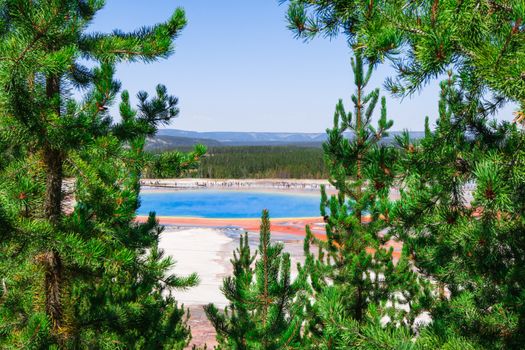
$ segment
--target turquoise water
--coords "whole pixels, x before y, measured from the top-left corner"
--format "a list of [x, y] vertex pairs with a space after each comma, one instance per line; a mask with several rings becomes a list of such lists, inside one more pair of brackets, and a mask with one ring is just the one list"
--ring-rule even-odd
[[214, 218], [259, 218], [263, 209], [269, 209], [271, 218], [300, 217], [314, 217], [319, 216], [320, 195], [260, 192], [228, 191], [196, 190], [192, 191], [162, 192], [145, 193], [141, 194], [141, 206], [138, 211], [138, 215], [146, 215], [152, 211], [161, 216], [172, 216]]

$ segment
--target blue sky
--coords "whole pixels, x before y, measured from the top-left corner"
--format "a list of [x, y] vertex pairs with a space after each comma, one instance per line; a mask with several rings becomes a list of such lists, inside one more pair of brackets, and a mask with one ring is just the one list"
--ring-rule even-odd
[[[353, 88], [350, 61], [351, 54], [342, 37], [332, 40], [320, 38], [308, 43], [295, 39], [286, 26], [285, 16], [286, 6], [279, 6], [278, 0], [152, 0], [144, 1], [108, 0], [106, 7], [97, 14], [91, 29], [95, 31], [129, 30], [163, 21], [178, 7], [185, 8], [188, 24], [175, 43], [175, 53], [170, 58], [149, 64], [136, 63], [118, 65], [117, 76], [133, 96], [140, 90], [153, 91], [157, 83], [166, 84], [170, 93], [179, 97], [181, 113], [168, 127], [178, 129], [202, 131], [268, 131], [291, 132], [322, 132], [331, 124], [335, 103], [341, 97], [350, 109], [350, 98]], [[402, 101], [387, 95], [387, 104], [390, 118], [394, 120], [394, 130], [408, 129], [412, 131], [422, 130], [426, 114], [434, 121], [437, 112], [437, 82], [423, 89], [421, 93]], [[378, 68], [370, 84], [370, 88], [381, 87], [385, 78], [394, 73], [387, 63]], [[511, 119], [512, 107], [503, 112], [504, 119]]]

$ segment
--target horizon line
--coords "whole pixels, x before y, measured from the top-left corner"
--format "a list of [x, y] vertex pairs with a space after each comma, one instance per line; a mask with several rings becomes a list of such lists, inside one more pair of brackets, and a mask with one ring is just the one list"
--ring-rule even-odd
[[[173, 130], [186, 132], [205, 133], [267, 133], [282, 133], [305, 134], [322, 134], [326, 133], [326, 130], [322, 131], [315, 132], [307, 131], [244, 131], [222, 130], [217, 130], [201, 131], [195, 130], [181, 129], [170, 127], [166, 127], [164, 128], [159, 128], [158, 131], [165, 130]], [[390, 130], [387, 132], [402, 132], [406, 131], [411, 132], [424, 132], [424, 130], [416, 130], [402, 129], [400, 130]]]

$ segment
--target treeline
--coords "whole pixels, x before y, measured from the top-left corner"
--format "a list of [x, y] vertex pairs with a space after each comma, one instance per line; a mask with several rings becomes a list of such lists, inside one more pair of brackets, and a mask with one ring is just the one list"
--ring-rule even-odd
[[205, 178], [251, 178], [255, 179], [264, 178], [291, 178], [322, 179], [328, 177], [324, 162], [322, 149], [288, 146], [240, 146], [238, 147], [220, 147], [210, 148], [197, 169], [190, 174], [194, 177]]
[[[322, 148], [291, 146], [227, 146], [208, 148], [201, 146], [197, 146], [193, 149], [184, 146], [177, 150], [149, 154], [147, 164], [143, 172], [143, 177], [150, 178], [173, 178], [181, 176], [200, 178], [262, 179], [266, 178], [293, 179], [327, 179], [327, 173]], [[200, 162], [193, 162], [191, 167], [186, 166], [184, 171], [181, 171], [181, 164], [185, 165], [196, 157]]]

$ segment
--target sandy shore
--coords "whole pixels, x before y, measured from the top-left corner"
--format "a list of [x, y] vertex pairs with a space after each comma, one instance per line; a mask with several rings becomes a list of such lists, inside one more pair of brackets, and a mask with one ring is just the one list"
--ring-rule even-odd
[[174, 295], [177, 301], [190, 311], [189, 323], [192, 333], [192, 345], [202, 346], [207, 345], [210, 349], [217, 344], [215, 338], [215, 331], [204, 313], [203, 306], [209, 303], [213, 303], [222, 308], [227, 305], [227, 300], [220, 291], [223, 278], [231, 272], [231, 268], [228, 262], [227, 255], [233, 251], [235, 242], [233, 238], [228, 236], [224, 229], [200, 228], [176, 228], [168, 226], [162, 234], [159, 244], [160, 248], [176, 262], [170, 272], [180, 276], [186, 276], [191, 273], [197, 273], [200, 281], [198, 286], [186, 290], [176, 291]]
[[198, 272], [200, 282], [198, 286], [190, 289], [176, 292], [175, 296], [178, 301], [186, 305], [204, 305], [208, 303], [213, 303], [221, 307], [226, 306], [226, 300], [219, 291], [219, 284], [223, 277], [230, 273], [230, 269], [225, 265], [224, 253], [233, 251], [234, 247], [234, 239], [228, 236], [224, 229], [198, 228], [168, 228], [162, 234], [159, 246], [176, 261], [175, 267], [169, 272], [179, 275], [186, 275], [192, 272]]

